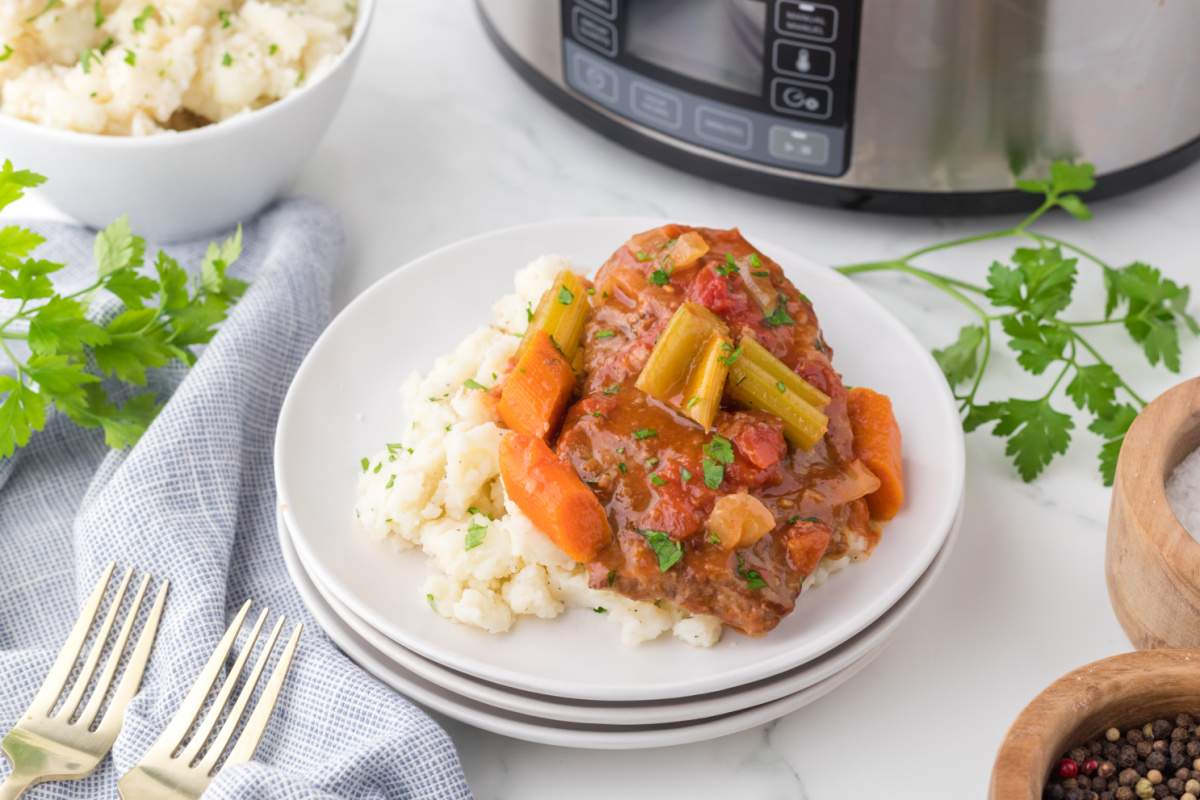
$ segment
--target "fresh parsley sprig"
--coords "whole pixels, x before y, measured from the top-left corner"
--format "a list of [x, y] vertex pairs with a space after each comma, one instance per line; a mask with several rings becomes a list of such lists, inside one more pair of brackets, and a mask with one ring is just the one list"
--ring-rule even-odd
[[[140, 271], [145, 263], [145, 241], [131, 232], [127, 218], [121, 217], [97, 235], [94, 246], [96, 278], [89, 286], [67, 294], [58, 292], [49, 276], [67, 266], [32, 256], [45, 239], [34, 231], [15, 225], [0, 228], [0, 297], [15, 304], [7, 316], [0, 314], [0, 351], [7, 357], [12, 372], [0, 375], [0, 457], [6, 457], [27, 444], [32, 433], [44, 428], [48, 411], [54, 406], [82, 428], [103, 428], [107, 445], [122, 449], [136, 443], [162, 406], [153, 392], [133, 393], [120, 405], [113, 401], [101, 380], [107, 378], [136, 387], [145, 386], [147, 370], [178, 360], [190, 366], [196, 358], [193, 348], [209, 341], [247, 286], [226, 272], [242, 251], [241, 230], [221, 244], [210, 244], [196, 281], [168, 253], [157, 252], [153, 277]], [[25, 190], [43, 184], [44, 177], [5, 162], [0, 171], [0, 210], [22, 197]], [[121, 300], [120, 310], [105, 323], [87, 317], [91, 301], [103, 291]]]
[[[1121, 325], [1152, 366], [1160, 363], [1173, 373], [1180, 370], [1180, 332], [1200, 333], [1200, 326], [1188, 312], [1190, 289], [1164, 277], [1158, 269], [1138, 261], [1119, 268], [1079, 246], [1032, 229], [1035, 222], [1056, 207], [1083, 221], [1093, 216], [1079, 195], [1094, 187], [1094, 166], [1056, 161], [1046, 180], [1018, 180], [1017, 189], [1042, 196], [1042, 203], [1014, 227], [967, 236], [924, 247], [896, 259], [847, 265], [837, 269], [847, 275], [889, 271], [909, 275], [943, 291], [975, 314], [978, 322], [962, 327], [955, 342], [933, 353], [955, 392], [967, 432], [991, 424], [993, 434], [1006, 440], [1006, 450], [1024, 481], [1034, 480], [1054, 458], [1068, 450], [1075, 421], [1054, 403], [1060, 390], [1075, 406], [1093, 418], [1088, 428], [1102, 439], [1098, 466], [1106, 486], [1112, 483], [1116, 462], [1126, 431], [1146, 401], [1118, 373], [1084, 333], [1092, 328]], [[985, 285], [934, 272], [915, 265], [923, 256], [984, 241], [1015, 238], [1021, 242], [1007, 263], [991, 263]], [[1031, 374], [1052, 376], [1045, 392], [1035, 397], [982, 402], [979, 391], [992, 357], [997, 330], [1006, 337], [1020, 367]], [[1080, 260], [1101, 269], [1106, 291], [1104, 314], [1082, 321], [1061, 316], [1071, 305]]]

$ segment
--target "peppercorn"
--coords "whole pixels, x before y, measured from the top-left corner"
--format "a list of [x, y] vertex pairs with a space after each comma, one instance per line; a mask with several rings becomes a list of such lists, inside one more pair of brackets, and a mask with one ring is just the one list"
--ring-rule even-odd
[[1070, 758], [1064, 758], [1060, 760], [1057, 771], [1059, 776], [1066, 779], [1075, 778], [1078, 772], [1078, 763]]
[[1116, 772], [1116, 766], [1110, 761], [1105, 760], [1099, 764], [1097, 771], [1100, 776], [1106, 779], [1112, 777]]
[[1159, 739], [1167, 737], [1174, 727], [1167, 719], [1157, 719], [1151, 725], [1153, 738]]
[[1175, 723], [1178, 726], [1188, 728], [1194, 727], [1194, 719], [1189, 713], [1181, 713], [1176, 716]]
[[1138, 757], [1144, 759], [1150, 755], [1153, 751], [1153, 741], [1143, 739], [1135, 746]]
[[1193, 761], [1192, 766], [1194, 770], [1200, 772], [1200, 756]]
[[1172, 743], [1165, 739], [1155, 739], [1152, 743], [1151, 747], [1153, 752], [1167, 752]]
[[1154, 794], [1154, 789], [1149, 780], [1141, 777], [1135, 785], [1134, 790], [1136, 795], [1143, 800], [1150, 800]]
[[[1104, 754], [1106, 759], [1115, 761], [1117, 758], [1120, 751], [1120, 746], [1112, 743], [1106, 743], [1104, 746]], [[1200, 753], [1196, 754], [1200, 756]]]
[[1056, 783], [1051, 783], [1044, 788], [1043, 795], [1044, 800], [1064, 800], [1065, 796], [1065, 791], [1061, 785]]
[[1185, 750], [1188, 756], [1195, 758], [1200, 755], [1200, 740], [1192, 739], [1186, 743]]
[[1180, 800], [1197, 800], [1197, 796], [1195, 794], [1188, 792], [1190, 793], [1186, 793], [1180, 797]]
[[1185, 785], [1183, 780], [1176, 777], [1172, 777], [1166, 781], [1166, 784], [1171, 793], [1177, 796], [1183, 793]]
[[1166, 800], [1169, 795], [1169, 790], [1162, 784], [1158, 784], [1153, 787], [1153, 797], [1157, 800]]
[[1152, 768], [1147, 771], [1146, 778], [1151, 784], [1156, 785], [1163, 782], [1163, 775], [1160, 770]]
[[1179, 753], [1184, 753], [1186, 749], [1185, 743], [1179, 740], [1172, 740], [1167, 747], [1168, 752], [1172, 754]]
[[1091, 758], [1087, 758], [1080, 764], [1080, 768], [1085, 775], [1090, 776], [1094, 774], [1097, 770], [1099, 765], [1097, 760]]
[[1122, 786], [1132, 787], [1141, 776], [1133, 768], [1126, 768], [1121, 771], [1118, 777], [1118, 783]]
[[1200, 795], [1200, 781], [1193, 778], [1186, 782], [1184, 791], [1196, 795]]
[[1183, 767], [1183, 765], [1187, 763], [1187, 756], [1183, 753], [1172, 753], [1169, 760], [1171, 768], [1175, 769], [1179, 769]]
[[1129, 744], [1136, 744], [1141, 741], [1144, 737], [1141, 729], [1135, 728], [1131, 728], [1126, 734], [1126, 739]]
[[1109, 743], [1114, 743], [1120, 740], [1121, 736], [1120, 730], [1114, 727], [1111, 727], [1105, 731], [1105, 737]]
[[1186, 728], [1180, 727], [1175, 727], [1171, 732], [1170, 736], [1171, 740], [1176, 741], [1176, 740], [1181, 741], [1188, 738], [1188, 733]]
[[1161, 770], [1166, 766], [1167, 758], [1162, 752], [1151, 752], [1146, 758], [1146, 764], [1149, 769], [1154, 770]]
[[1121, 786], [1116, 790], [1115, 795], [1116, 800], [1131, 800], [1135, 797], [1134, 792], [1129, 786]]
[[1144, 739], [1153, 739], [1153, 727], [1151, 723], [1146, 723], [1141, 730]]
[[1188, 779], [1190, 774], [1188, 770], [1184, 768], [1176, 770], [1175, 777], [1186, 782]]
[[1122, 747], [1118, 757], [1118, 763], [1123, 768], [1130, 768], [1134, 766], [1138, 759], [1137, 752], [1134, 746], [1126, 745]]

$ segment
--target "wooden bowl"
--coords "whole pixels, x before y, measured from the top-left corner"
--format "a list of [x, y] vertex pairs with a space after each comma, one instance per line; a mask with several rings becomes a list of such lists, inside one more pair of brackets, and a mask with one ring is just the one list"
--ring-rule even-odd
[[1164, 483], [1176, 466], [1200, 444], [1200, 378], [1186, 381], [1157, 398], [1143, 410], [1128, 431], [1117, 465], [1109, 518], [1105, 570], [1109, 596], [1115, 615], [1135, 648], [1200, 647], [1200, 544], [1183, 528], [1168, 504]]
[[1196, 714], [1200, 709], [1200, 650], [1164, 649], [1127, 653], [1100, 660], [1064, 675], [1035, 698], [1020, 714], [1007, 733], [994, 764], [989, 793], [990, 800], [1040, 800], [1051, 770], [1064, 751], [1101, 735], [1108, 728], [1143, 724], [1161, 716], [1171, 718], [1181, 712]]

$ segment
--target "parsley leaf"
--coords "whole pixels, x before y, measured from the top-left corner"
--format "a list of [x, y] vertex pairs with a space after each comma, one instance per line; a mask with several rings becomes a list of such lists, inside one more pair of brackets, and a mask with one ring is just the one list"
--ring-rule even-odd
[[666, 572], [682, 559], [682, 547], [680, 543], [670, 538], [665, 531], [644, 529], [639, 531], [646, 539], [648, 544], [657, 557], [660, 572]]
[[610, 330], [600, 330], [595, 333], [594, 338], [597, 340], [612, 338], [616, 335], [614, 331]]
[[145, 240], [132, 233], [127, 216], [123, 215], [113, 222], [97, 235], [94, 245], [94, 257], [99, 278], [121, 269], [141, 267], [144, 262]]
[[708, 457], [702, 458], [702, 469], [705, 485], [709, 488], [715, 490], [719, 488], [724, 478], [724, 467], [720, 464]]
[[487, 391], [488, 387], [472, 379], [467, 379], [464, 383], [464, 388], [481, 391]]
[[789, 314], [786, 307], [787, 299], [784, 295], [779, 295], [776, 307], [772, 313], [763, 319], [764, 324], [770, 327], [778, 327], [788, 325], [794, 325], [794, 320]]
[[481, 545], [484, 541], [487, 535], [488, 525], [472, 522], [468, 528], [465, 537], [464, 549], [469, 551]]
[[1092, 432], [1100, 436], [1103, 442], [1099, 455], [1099, 467], [1105, 486], [1112, 486], [1119, 455], [1127, 432], [1137, 415], [1137, 409], [1126, 403], [1111, 409], [1102, 416], [1098, 416], [1089, 427]]
[[716, 435], [704, 446], [703, 452], [715, 461], [722, 464], [729, 464], [733, 462], [734, 458], [734, 453], [731, 441], [723, 436]]
[[1054, 457], [1066, 451], [1074, 424], [1070, 416], [1054, 409], [1047, 399], [1028, 400], [1014, 398], [973, 407], [964, 424], [968, 431], [995, 422], [992, 434], [1007, 439], [1006, 452], [1012, 459], [1023, 480], [1030, 481], [1039, 475]]
[[746, 569], [742, 555], [739, 553], [736, 557], [737, 568], [736, 569], [737, 575], [745, 581], [748, 589], [755, 590], [765, 588], [767, 584], [758, 571], [751, 569]]
[[557, 299], [560, 304], [567, 305], [571, 305], [575, 299], [575, 295], [565, 285], [561, 285], [557, 295]]
[[960, 330], [958, 338], [954, 343], [943, 349], [934, 349], [933, 355], [950, 385], [955, 387], [974, 378], [978, 371], [977, 355], [984, 338], [984, 329], [978, 325], [967, 325]]
[[649, 277], [651, 283], [657, 286], [664, 286], [670, 282], [670, 272], [660, 268], [652, 272]]
[[633, 433], [635, 440], [643, 440], [649, 438], [657, 437], [657, 432], [655, 429], [647, 428], [636, 429]]

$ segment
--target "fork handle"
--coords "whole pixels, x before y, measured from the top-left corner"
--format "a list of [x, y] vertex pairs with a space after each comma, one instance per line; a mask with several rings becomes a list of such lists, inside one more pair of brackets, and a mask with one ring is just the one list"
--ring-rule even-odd
[[26, 790], [32, 786], [36, 781], [35, 777], [14, 772], [8, 776], [0, 787], [0, 800], [16, 800], [24, 794]]

